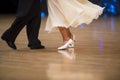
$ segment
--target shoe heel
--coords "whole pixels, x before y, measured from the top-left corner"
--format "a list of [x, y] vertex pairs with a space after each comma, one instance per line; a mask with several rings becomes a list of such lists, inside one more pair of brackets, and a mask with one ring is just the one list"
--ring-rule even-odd
[[73, 33], [73, 41], [76, 41], [75, 36]]
[[73, 48], [74, 46], [74, 42], [70, 43], [68, 46], [69, 48]]

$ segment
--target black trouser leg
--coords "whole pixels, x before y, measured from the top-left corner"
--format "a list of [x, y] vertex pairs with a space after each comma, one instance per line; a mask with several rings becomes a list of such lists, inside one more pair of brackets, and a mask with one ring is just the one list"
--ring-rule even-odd
[[9, 29], [4, 32], [2, 36], [6, 38], [8, 40], [14, 42], [16, 38], [19, 33], [23, 28], [24, 27], [26, 22], [24, 21], [26, 20], [22, 20], [25, 18], [21, 18], [17, 17], [14, 21]]
[[27, 25], [27, 29], [25, 30], [27, 30], [27, 34], [28, 40], [29, 41], [28, 46], [35, 46], [39, 45], [37, 46], [41, 45], [41, 43], [39, 39], [38, 39], [40, 27], [41, 19], [39, 15], [38, 16], [34, 16], [28, 23]]

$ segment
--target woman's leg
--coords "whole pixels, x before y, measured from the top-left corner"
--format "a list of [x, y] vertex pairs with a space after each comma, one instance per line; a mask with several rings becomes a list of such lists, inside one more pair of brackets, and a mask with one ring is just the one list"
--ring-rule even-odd
[[70, 38], [73, 39], [73, 37], [72, 33], [71, 33], [69, 28], [66, 28], [67, 33]]
[[67, 41], [71, 38], [70, 35], [71, 35], [69, 29], [63, 27], [59, 27], [59, 30], [63, 38], [63, 42]]
[[63, 27], [59, 27], [60, 32], [63, 38], [63, 42], [62, 46], [61, 46], [57, 49], [61, 50], [59, 49], [66, 49], [70, 47], [74, 47], [74, 42], [71, 37], [72, 34], [71, 33], [69, 29]]
[[69, 29], [63, 27], [59, 27], [59, 30], [63, 38], [63, 42], [62, 46], [61, 46], [58, 48], [59, 50], [64, 49], [66, 49], [70, 47], [74, 47], [74, 42], [71, 37], [72, 34], [71, 33]]

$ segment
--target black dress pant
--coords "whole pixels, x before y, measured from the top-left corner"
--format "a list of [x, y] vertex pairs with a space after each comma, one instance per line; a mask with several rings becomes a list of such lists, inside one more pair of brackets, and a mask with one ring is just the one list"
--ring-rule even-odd
[[37, 46], [41, 45], [41, 43], [39, 39], [38, 38], [39, 31], [40, 29], [40, 25], [41, 21], [40, 14], [36, 14], [31, 11], [32, 12], [30, 12], [25, 16], [20, 16], [16, 17], [16, 18], [10, 28], [4, 32], [3, 36], [8, 40], [13, 41], [11, 42], [15, 42], [16, 38], [25, 25], [26, 25], [26, 29], [28, 40], [29, 44], [28, 42], [28, 46], [35, 46], [39, 45]]

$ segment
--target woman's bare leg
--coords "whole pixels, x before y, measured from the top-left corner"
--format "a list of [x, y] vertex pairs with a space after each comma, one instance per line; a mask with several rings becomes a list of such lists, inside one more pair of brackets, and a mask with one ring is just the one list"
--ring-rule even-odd
[[59, 27], [59, 30], [63, 38], [63, 42], [66, 41], [68, 41], [71, 37], [70, 38], [71, 35], [69, 29], [68, 29], [64, 27]]
[[69, 28], [66, 28], [67, 33], [70, 38], [73, 39], [73, 37], [72, 33], [71, 33]]
[[74, 42], [70, 39], [72, 39], [71, 36], [72, 35], [70, 31], [70, 30], [64, 27], [59, 27], [59, 30], [63, 38], [63, 42], [62, 46], [61, 46], [57, 49], [66, 49], [70, 47], [74, 47]]

